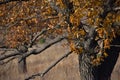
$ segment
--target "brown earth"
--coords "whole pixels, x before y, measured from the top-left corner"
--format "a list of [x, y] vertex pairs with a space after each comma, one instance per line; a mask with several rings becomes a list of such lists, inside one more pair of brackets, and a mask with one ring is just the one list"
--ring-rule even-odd
[[[23, 80], [27, 77], [31, 75], [39, 72], [43, 72], [46, 68], [48, 68], [50, 64], [51, 64], [60, 57], [68, 51], [70, 49], [66, 46], [61, 46], [67, 41], [63, 41], [60, 43], [58, 43], [49, 48], [45, 51], [38, 55], [33, 55], [27, 58], [27, 66], [28, 70], [26, 74], [25, 72], [24, 74], [18, 72], [18, 67], [17, 69], [18, 63], [17, 65], [17, 60], [15, 60], [5, 65], [0, 65], [0, 80]], [[77, 56], [78, 58], [77, 54], [74, 53], [68, 56], [68, 57], [64, 59], [52, 69], [43, 77], [41, 78], [42, 77], [37, 77], [33, 80], [80, 80], [79, 75], [78, 67], [79, 69], [78, 61]], [[120, 56], [116, 65], [112, 74], [112, 80], [120, 80]]]

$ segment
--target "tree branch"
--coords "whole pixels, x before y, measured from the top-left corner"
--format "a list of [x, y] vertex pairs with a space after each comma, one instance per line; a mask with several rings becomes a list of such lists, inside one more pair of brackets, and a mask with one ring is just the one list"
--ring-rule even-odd
[[62, 60], [68, 56], [73, 52], [71, 51], [68, 52], [62, 56], [53, 63], [46, 69], [41, 73], [38, 73], [31, 76], [25, 79], [26, 80], [33, 79], [37, 76], [38, 76], [42, 77], [54, 67]]
[[120, 11], [120, 7], [116, 7], [112, 9], [114, 10], [112, 11]]
[[16, 49], [15, 51], [10, 52], [12, 53], [8, 52], [11, 54], [5, 54], [0, 56], [0, 61], [1, 61], [14, 56], [20, 55], [20, 51], [19, 53]]
[[16, 56], [14, 57], [13, 57], [5, 61], [0, 61], [0, 65], [6, 64], [11, 61], [17, 58]]
[[15, 51], [17, 49], [8, 48], [10, 49], [6, 48], [1, 48], [0, 46], [0, 51]]
[[34, 42], [35, 42], [38, 37], [47, 31], [47, 29], [42, 29], [41, 32], [40, 32], [36, 35], [34, 36], [32, 40], [31, 40], [29, 45], [28, 46], [28, 47], [32, 47]]
[[28, 53], [23, 54], [23, 56], [21, 60], [19, 62], [23, 60], [25, 60], [23, 59], [33, 54], [35, 55], [39, 54], [51, 46], [63, 40], [64, 39], [66, 38], [64, 37], [60, 37], [60, 36], [54, 39], [55, 40], [50, 41], [45, 45], [39, 48], [35, 48], [34, 50], [34, 48], [27, 52]]
[[22, 59], [19, 61], [19, 62], [23, 60], [25, 60], [23, 59], [33, 54], [35, 55], [39, 54], [51, 46], [63, 40], [64, 39], [66, 38], [64, 37], [60, 37], [60, 36], [54, 39], [55, 40], [50, 41], [45, 45], [44, 46], [39, 48], [40, 47], [33, 49], [35, 48], [32, 49], [31, 47], [31, 50], [24, 54], [23, 55]]
[[64, 39], [66, 38], [62, 36], [63, 37], [60, 36], [58, 37], [44, 45], [43, 47], [33, 48], [29, 48], [29, 51], [23, 54], [19, 54], [21, 53], [17, 50], [15, 50], [8, 53], [10, 54], [5, 54], [0, 56], [0, 61], [1, 61], [14, 56], [21, 55], [23, 56], [21, 60], [20, 61], [24, 60], [25, 58], [33, 54], [35, 54], [33, 55], [39, 54], [51, 46], [63, 40]]
[[119, 47], [120, 49], [120, 45], [109, 45], [112, 47]]

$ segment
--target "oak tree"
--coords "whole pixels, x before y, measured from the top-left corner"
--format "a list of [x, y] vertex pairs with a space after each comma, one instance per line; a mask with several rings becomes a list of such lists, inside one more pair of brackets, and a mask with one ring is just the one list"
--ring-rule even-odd
[[[65, 39], [70, 43], [65, 45], [70, 47], [70, 51], [59, 59], [47, 69], [42, 73], [35, 74], [25, 79], [28, 80], [35, 77], [33, 76], [43, 76], [53, 67], [64, 58], [72, 53], [78, 53], [75, 55], [78, 55], [80, 76], [81, 80], [110, 80], [111, 73], [113, 69], [119, 54], [118, 54], [120, 50], [120, 1], [118, 0], [3, 0], [1, 1], [0, 2], [0, 33], [1, 37], [0, 42], [0, 47], [4, 50], [13, 50], [7, 54], [2, 54], [0, 57], [0, 61], [3, 61], [3, 64], [7, 62], [11, 61], [19, 56], [19, 60], [18, 62], [23, 69], [24, 72], [26, 72], [26, 58], [32, 55], [36, 55], [40, 53], [56, 43], [60, 42], [60, 41]], [[37, 47], [33, 48], [33, 46], [37, 45], [39, 41], [43, 39], [44, 38], [50, 38], [54, 40], [47, 42], [49, 43], [41, 48]], [[20, 71], [22, 71], [21, 68]]]

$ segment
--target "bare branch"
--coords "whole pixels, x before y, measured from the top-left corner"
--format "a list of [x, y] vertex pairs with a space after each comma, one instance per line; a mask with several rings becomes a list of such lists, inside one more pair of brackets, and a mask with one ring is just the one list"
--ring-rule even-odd
[[37, 38], [45, 32], [48, 30], [46, 29], [42, 29], [41, 32], [40, 31], [37, 35], [36, 34], [34, 38], [33, 36], [33, 38], [28, 46], [28, 47], [32, 47], [33, 43], [35, 42]]
[[64, 39], [66, 38], [62, 36], [61, 38], [60, 36], [58, 37], [44, 45], [43, 47], [39, 47], [34, 49], [35, 48], [31, 48], [31, 51], [29, 48], [29, 51], [23, 54], [19, 54], [21, 53], [17, 50], [15, 50], [8, 53], [10, 54], [5, 54], [0, 56], [0, 61], [4, 60], [8, 58], [13, 57], [19, 55], [23, 55], [22, 59], [20, 61], [24, 60], [25, 58], [33, 54], [35, 54], [33, 55], [39, 54], [51, 46], [63, 40]]
[[16, 56], [14, 57], [13, 57], [5, 61], [0, 61], [0, 65], [6, 64], [11, 61], [17, 58]]
[[19, 53], [16, 49], [15, 51], [13, 51], [9, 54], [5, 54], [0, 56], [0, 61], [1, 61], [14, 56], [20, 55], [20, 51]]
[[62, 60], [68, 56], [73, 52], [71, 51], [68, 52], [62, 56], [53, 63], [46, 69], [41, 73], [38, 73], [31, 76], [25, 79], [26, 80], [33, 79], [37, 76], [38, 76], [42, 77], [54, 67]]
[[120, 49], [120, 45], [109, 45], [112, 47], [119, 47]]
[[120, 7], [116, 7], [112, 9], [114, 10], [112, 11], [120, 11]]
[[44, 46], [39, 48], [39, 47], [34, 49], [34, 48], [27, 52], [28, 53], [23, 54], [23, 56], [21, 60], [19, 62], [23, 60], [25, 60], [23, 59], [33, 54], [35, 55], [39, 54], [51, 46], [63, 40], [64, 39], [66, 38], [64, 37], [60, 37], [60, 36], [54, 39], [55, 40], [50, 41]]
[[13, 51], [17, 49], [11, 49], [13, 48], [9, 49], [11, 48], [7, 49], [9, 48], [0, 48], [0, 51]]

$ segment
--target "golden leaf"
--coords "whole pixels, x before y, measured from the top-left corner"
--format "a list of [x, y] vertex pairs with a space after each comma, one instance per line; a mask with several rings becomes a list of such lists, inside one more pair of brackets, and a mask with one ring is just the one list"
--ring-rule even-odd
[[97, 31], [99, 37], [102, 38], [103, 38], [104, 34], [104, 29], [103, 28], [99, 28], [95, 31]]
[[105, 39], [104, 42], [104, 48], [106, 49], [110, 49], [110, 40], [109, 39]]
[[115, 31], [116, 30], [112, 29], [112, 33], [114, 38], [116, 38]]
[[103, 55], [106, 57], [108, 56], [108, 55], [105, 51]]
[[75, 50], [75, 45], [72, 43], [70, 43], [70, 45], [71, 51], [75, 51], [76, 49]]

